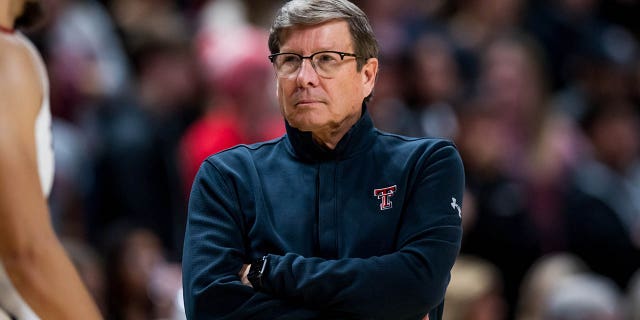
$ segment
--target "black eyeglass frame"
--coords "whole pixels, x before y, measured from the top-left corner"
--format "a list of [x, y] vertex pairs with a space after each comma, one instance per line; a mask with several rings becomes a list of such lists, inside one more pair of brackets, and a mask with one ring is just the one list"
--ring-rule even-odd
[[363, 57], [361, 57], [353, 53], [348, 53], [339, 51], [329, 50], [325, 50], [323, 51], [319, 51], [312, 54], [308, 56], [303, 56], [303, 55], [291, 52], [284, 52], [272, 54], [268, 56], [269, 60], [273, 63], [274, 63], [275, 56], [276, 57], [280, 55], [291, 54], [300, 57], [301, 61], [305, 59], [310, 59], [308, 60], [313, 61], [313, 57], [318, 54], [325, 53], [335, 53], [339, 55], [340, 55], [341, 61], [344, 60], [345, 55], [346, 56], [354, 57], [357, 59], [363, 59]]
[[269, 60], [275, 65], [275, 57], [282, 55], [292, 55], [296, 56], [300, 58], [300, 65], [305, 59], [309, 59], [310, 62], [313, 68], [317, 72], [315, 63], [313, 61], [313, 57], [319, 54], [328, 53], [332, 53], [340, 55], [340, 61], [344, 61], [345, 56], [349, 56], [358, 59], [364, 59], [364, 58], [353, 53], [350, 53], [332, 50], [322, 50], [324, 51], [319, 51], [312, 54], [308, 56], [303, 56], [303, 55], [291, 52], [284, 52], [272, 54], [268, 56]]

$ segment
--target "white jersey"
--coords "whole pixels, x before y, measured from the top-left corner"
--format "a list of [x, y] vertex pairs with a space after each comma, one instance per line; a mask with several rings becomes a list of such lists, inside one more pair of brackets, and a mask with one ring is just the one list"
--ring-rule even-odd
[[[42, 190], [45, 197], [49, 195], [53, 183], [54, 169], [54, 159], [52, 146], [51, 125], [51, 117], [49, 101], [49, 84], [46, 69], [41, 57], [31, 42], [21, 32], [16, 32], [10, 36], [15, 36], [17, 40], [22, 42], [30, 51], [39, 71], [43, 89], [43, 98], [40, 110], [35, 122], [35, 134], [38, 169]], [[20, 296], [11, 283], [0, 260], [0, 309], [4, 309], [20, 320], [37, 320], [39, 318], [31, 309]], [[0, 311], [0, 320], [5, 317], [9, 318]]]

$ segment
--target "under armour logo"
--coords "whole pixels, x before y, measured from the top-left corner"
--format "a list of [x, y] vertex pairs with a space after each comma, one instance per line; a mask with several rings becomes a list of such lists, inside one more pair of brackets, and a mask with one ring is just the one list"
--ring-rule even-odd
[[374, 196], [381, 200], [380, 206], [380, 210], [386, 210], [392, 208], [392, 202], [390, 199], [394, 194], [395, 193], [397, 188], [395, 184], [392, 186], [378, 189], [374, 189]]
[[450, 204], [453, 209], [457, 210], [459, 216], [461, 217], [461, 209], [457, 202], [456, 198], [452, 197], [452, 203]]

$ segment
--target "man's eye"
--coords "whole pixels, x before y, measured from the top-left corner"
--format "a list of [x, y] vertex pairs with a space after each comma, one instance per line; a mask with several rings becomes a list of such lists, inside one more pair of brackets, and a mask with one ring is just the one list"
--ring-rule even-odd
[[321, 63], [329, 63], [336, 62], [337, 60], [337, 59], [334, 55], [330, 54], [326, 53], [328, 54], [321, 54], [316, 57], [316, 60]]
[[283, 64], [296, 63], [300, 60], [299, 57], [298, 57], [294, 55], [285, 55], [284, 57], [283, 55], [281, 60]]

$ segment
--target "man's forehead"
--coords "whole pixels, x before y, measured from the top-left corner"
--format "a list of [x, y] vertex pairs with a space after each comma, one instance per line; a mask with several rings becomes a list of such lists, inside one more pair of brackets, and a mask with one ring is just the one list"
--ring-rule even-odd
[[327, 47], [322, 49], [337, 49], [336, 46], [338, 46], [342, 49], [350, 49], [352, 45], [352, 39], [348, 24], [345, 20], [330, 20], [319, 24], [309, 25], [297, 25], [282, 29], [280, 36], [281, 50], [293, 46], [298, 46], [301, 44], [307, 44], [312, 43], [320, 47]]

